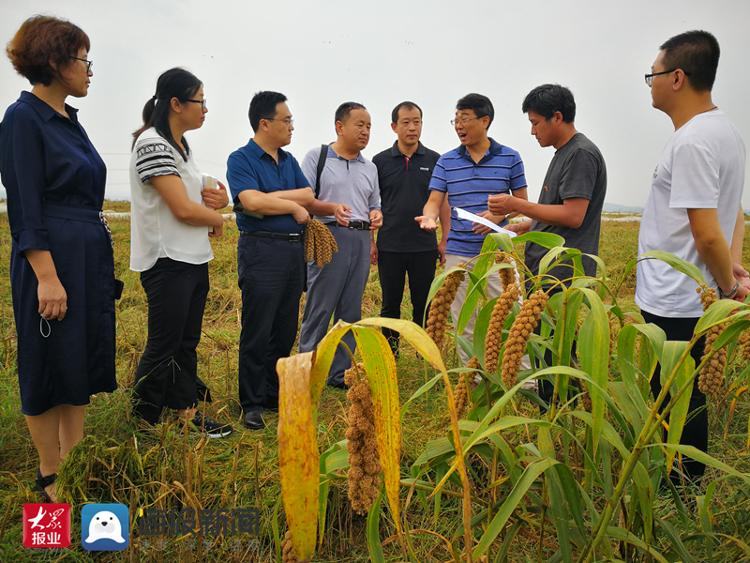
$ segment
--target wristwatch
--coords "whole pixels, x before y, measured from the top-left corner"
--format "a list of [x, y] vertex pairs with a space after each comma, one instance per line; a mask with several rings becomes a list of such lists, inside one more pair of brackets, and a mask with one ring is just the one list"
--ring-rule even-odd
[[739, 283], [736, 279], [734, 284], [730, 291], [725, 293], [721, 288], [717, 284], [718, 294], [721, 299], [733, 299], [736, 295], [739, 288]]

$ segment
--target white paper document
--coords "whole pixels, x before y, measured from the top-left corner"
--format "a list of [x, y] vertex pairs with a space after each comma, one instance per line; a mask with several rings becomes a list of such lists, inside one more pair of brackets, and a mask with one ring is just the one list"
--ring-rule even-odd
[[489, 220], [485, 218], [467, 211], [459, 207], [453, 207], [454, 211], [456, 212], [456, 216], [461, 219], [467, 220], [484, 225], [496, 232], [506, 234], [511, 238], [517, 236], [517, 233], [501, 227]]

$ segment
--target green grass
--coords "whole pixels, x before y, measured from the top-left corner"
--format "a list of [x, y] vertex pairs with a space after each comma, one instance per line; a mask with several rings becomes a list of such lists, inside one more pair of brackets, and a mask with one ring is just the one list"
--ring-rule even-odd
[[[211, 285], [198, 352], [200, 376], [210, 385], [215, 400], [207, 409], [212, 416], [234, 424], [236, 431], [229, 439], [208, 441], [180, 432], [173, 423], [164, 423], [151, 430], [140, 430], [129, 412], [128, 392], [146, 337], [146, 304], [137, 274], [129, 271], [129, 221], [120, 219], [110, 221], [116, 244], [116, 275], [126, 282], [123, 297], [117, 304], [117, 377], [120, 387], [114, 394], [94, 396], [86, 418], [86, 439], [75, 449], [60, 472], [59, 487], [63, 500], [73, 503], [73, 534], [71, 550], [46, 553], [25, 551], [21, 546], [21, 506], [39, 499], [31, 488], [38, 461], [20, 411], [16, 369], [15, 337], [8, 274], [10, 238], [6, 215], [0, 215], [0, 448], [0, 561], [52, 560], [207, 561], [270, 560], [276, 556], [275, 520], [283, 532], [283, 511], [280, 507], [275, 426], [277, 416], [267, 416], [268, 429], [251, 433], [241, 426], [237, 392], [237, 350], [241, 297], [237, 286], [236, 253], [237, 229], [228, 222], [223, 239], [214, 242], [215, 260], [210, 264]], [[239, 536], [222, 538], [168, 538], [147, 543], [136, 537], [126, 553], [90, 556], [79, 547], [80, 506], [85, 502], [113, 502], [129, 504], [132, 515], [136, 507], [257, 507], [263, 516], [260, 537]], [[344, 478], [333, 483], [329, 505], [328, 530], [317, 556], [324, 561], [367, 561], [364, 519], [353, 516], [348, 508]], [[438, 387], [413, 403], [403, 422], [403, 475], [430, 439], [446, 435], [449, 423], [444, 397]], [[750, 405], [746, 398], [738, 404], [731, 426], [725, 427], [726, 405], [712, 406], [711, 452], [723, 461], [749, 473], [748, 449], [744, 449]], [[714, 529], [750, 541], [750, 499], [734, 481], [721, 481], [714, 499]], [[614, 278], [622, 274], [627, 261], [636, 255], [638, 223], [603, 223], [601, 254]], [[327, 390], [323, 393], [318, 432], [322, 450], [344, 438], [346, 399], [343, 391]], [[410, 528], [424, 528], [450, 536], [460, 518], [459, 506], [446, 499], [438, 521], [432, 519], [432, 505], [415, 495], [406, 510]], [[405, 346], [399, 358], [399, 384], [402, 402], [434, 374]], [[447, 560], [450, 556], [436, 537], [421, 535], [413, 539], [422, 561]], [[536, 560], [537, 535], [521, 532], [515, 541], [511, 560]], [[380, 294], [376, 270], [372, 270], [364, 298], [364, 316], [379, 314]], [[661, 518], [673, 518], [678, 529], [690, 529], [696, 522], [682, 522], [667, 499], [659, 509]], [[632, 273], [622, 286], [621, 298], [630, 305], [635, 281]], [[402, 560], [397, 542], [385, 540], [385, 553], [389, 559]], [[737, 551], [713, 553], [714, 560], [734, 561]], [[108, 202], [104, 208], [123, 211], [128, 204]], [[407, 319], [411, 311], [407, 293], [402, 314]], [[549, 556], [555, 551], [554, 539], [543, 550]], [[383, 517], [382, 538], [392, 529]], [[746, 263], [750, 263], [750, 249], [745, 251]]]

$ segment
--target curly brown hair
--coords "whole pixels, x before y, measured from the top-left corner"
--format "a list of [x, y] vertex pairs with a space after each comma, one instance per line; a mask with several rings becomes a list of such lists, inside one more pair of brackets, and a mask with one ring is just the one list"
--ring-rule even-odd
[[68, 21], [49, 16], [37, 15], [29, 18], [23, 23], [6, 47], [6, 52], [13, 66], [17, 72], [29, 80], [31, 84], [38, 84], [48, 85], [60, 74], [50, 63], [54, 63], [58, 68], [68, 63], [72, 57], [76, 55], [81, 48], [90, 49], [90, 41], [88, 35], [79, 27]]

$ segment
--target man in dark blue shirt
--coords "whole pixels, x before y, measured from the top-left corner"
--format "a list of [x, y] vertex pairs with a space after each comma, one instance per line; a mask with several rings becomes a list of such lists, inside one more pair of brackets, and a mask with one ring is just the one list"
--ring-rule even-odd
[[278, 382], [275, 365], [278, 359], [289, 355], [296, 336], [300, 299], [305, 279], [304, 270], [303, 231], [310, 217], [307, 209], [314, 201], [314, 195], [295, 158], [280, 148], [291, 143], [293, 120], [284, 95], [276, 92], [262, 91], [255, 95], [250, 103], [249, 118], [255, 135], [245, 146], [233, 152], [228, 159], [227, 177], [237, 212], [236, 219], [240, 234], [238, 242], [238, 277], [242, 295], [242, 325], [239, 350], [239, 395], [245, 427], [259, 429], [265, 426], [261, 411], [278, 409]]

